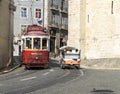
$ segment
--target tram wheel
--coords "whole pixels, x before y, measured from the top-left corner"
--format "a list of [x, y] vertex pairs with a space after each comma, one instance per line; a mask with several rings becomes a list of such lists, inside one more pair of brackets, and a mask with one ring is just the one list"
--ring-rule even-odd
[[29, 71], [30, 68], [31, 67], [26, 65], [25, 68], [26, 69], [28, 69]]
[[45, 69], [49, 68], [49, 65], [47, 64], [45, 65], [44, 66]]

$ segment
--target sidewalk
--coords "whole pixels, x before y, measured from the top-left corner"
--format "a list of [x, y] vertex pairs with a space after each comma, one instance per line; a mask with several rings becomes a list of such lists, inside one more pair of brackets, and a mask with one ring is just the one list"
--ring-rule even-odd
[[[106, 58], [104, 59], [95, 59], [85, 60], [81, 60], [81, 66], [80, 64], [81, 68], [92, 69], [107, 69], [116, 70], [120, 70], [120, 58]], [[52, 57], [50, 58], [53, 60], [58, 61], [59, 59], [59, 57], [54, 58]]]
[[12, 65], [7, 67], [0, 70], [0, 75], [3, 74], [10, 72], [16, 69], [21, 66], [21, 62], [19, 61], [19, 57], [14, 57], [13, 64]]

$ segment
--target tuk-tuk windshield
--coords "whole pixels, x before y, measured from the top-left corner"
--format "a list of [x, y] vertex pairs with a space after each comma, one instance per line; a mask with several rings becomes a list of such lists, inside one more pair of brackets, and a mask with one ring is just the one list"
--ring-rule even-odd
[[75, 53], [70, 54], [66, 53], [64, 56], [64, 59], [80, 59], [80, 54], [73, 54]]
[[61, 56], [65, 59], [71, 59], [75, 58], [80, 59], [80, 52], [77, 48], [68, 46], [64, 46], [60, 48], [61, 54]]

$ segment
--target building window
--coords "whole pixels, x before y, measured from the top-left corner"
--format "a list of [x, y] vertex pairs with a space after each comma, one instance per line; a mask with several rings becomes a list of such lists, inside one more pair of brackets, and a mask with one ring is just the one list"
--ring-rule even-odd
[[21, 33], [22, 35], [27, 32], [27, 25], [21, 25]]
[[53, 0], [53, 4], [57, 4], [57, 0]]
[[55, 24], [55, 20], [56, 16], [54, 12], [53, 11], [51, 18], [52, 23]]
[[66, 22], [66, 18], [64, 17], [62, 17], [62, 22], [60, 23], [65, 24]]
[[27, 16], [27, 8], [25, 7], [21, 7], [21, 16], [22, 18], [26, 18]]
[[114, 9], [113, 5], [113, 1], [112, 0], [111, 7], [111, 14], [113, 14], [113, 7]]
[[35, 11], [35, 18], [41, 18], [41, 9], [36, 8]]
[[23, 1], [29, 1], [27, 0], [20, 0]]
[[89, 14], [86, 16], [88, 16], [87, 19], [88, 24], [89, 22]]
[[34, 0], [37, 1], [42, 1], [40, 0]]

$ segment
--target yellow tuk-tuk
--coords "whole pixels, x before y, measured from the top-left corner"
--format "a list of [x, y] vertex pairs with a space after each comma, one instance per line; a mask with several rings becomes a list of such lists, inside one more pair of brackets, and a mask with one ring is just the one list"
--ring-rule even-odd
[[63, 70], [65, 67], [69, 67], [74, 66], [79, 69], [80, 69], [80, 61], [81, 61], [80, 57], [80, 53], [81, 53], [80, 49], [75, 48], [75, 47], [68, 46], [64, 46], [60, 48], [59, 47], [60, 53], [60, 57], [59, 64], [60, 62], [60, 66]]

